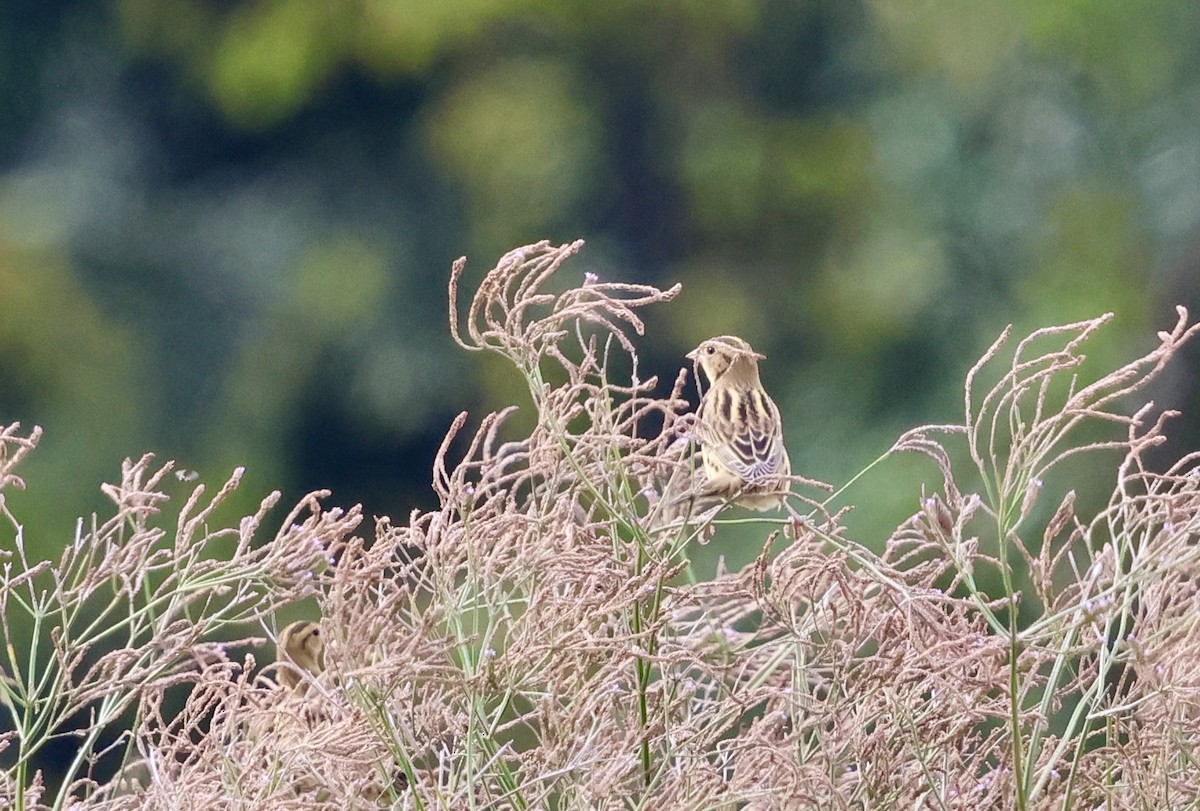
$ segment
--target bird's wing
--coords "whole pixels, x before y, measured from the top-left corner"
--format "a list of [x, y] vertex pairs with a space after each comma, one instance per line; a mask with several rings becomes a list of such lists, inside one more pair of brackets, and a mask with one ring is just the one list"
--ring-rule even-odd
[[758, 389], [717, 393], [719, 398], [713, 404], [720, 420], [700, 420], [700, 440], [706, 451], [715, 455], [718, 461], [749, 485], [772, 484], [778, 477], [790, 475], [790, 466], [783, 442], [781, 421], [778, 408], [768, 395]]

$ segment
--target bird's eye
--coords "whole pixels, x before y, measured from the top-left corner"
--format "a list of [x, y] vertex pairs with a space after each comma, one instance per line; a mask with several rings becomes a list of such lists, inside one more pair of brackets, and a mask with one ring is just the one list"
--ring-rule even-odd
[[711, 346], [707, 346], [705, 350], [706, 354], [711, 355], [715, 353], [715, 347]]

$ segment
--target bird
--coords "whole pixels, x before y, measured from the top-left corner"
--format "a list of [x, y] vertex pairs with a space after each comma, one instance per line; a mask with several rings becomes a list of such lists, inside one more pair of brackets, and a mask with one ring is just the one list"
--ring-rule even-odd
[[745, 507], [762, 511], [784, 506], [791, 469], [783, 439], [782, 422], [779, 408], [762, 386], [757, 363], [766, 357], [754, 351], [747, 341], [727, 334], [706, 340], [686, 356], [702, 369], [709, 382], [709, 389], [702, 396], [696, 412], [695, 437], [699, 445], [706, 481], [697, 495], [722, 497]]
[[[322, 673], [324, 646], [318, 622], [298, 621], [288, 625], [279, 632], [276, 645], [275, 680], [265, 678], [256, 684], [265, 688], [249, 696], [239, 696], [240, 715], [235, 736], [256, 745], [267, 739], [290, 746], [309, 737], [314, 726], [326, 718], [320, 696], [306, 696], [309, 684], [302, 671], [315, 678]], [[109, 784], [114, 796], [126, 796], [145, 792], [156, 780], [147, 759], [140, 758], [122, 769]], [[266, 775], [272, 767], [267, 755], [260, 750], [246, 762]], [[298, 792], [319, 789], [320, 783], [310, 776], [303, 776], [293, 781], [293, 791]], [[173, 783], [183, 772], [183, 764], [172, 762], [164, 767], [166, 778]]]
[[[330, 701], [317, 694], [307, 695], [308, 684], [304, 672], [316, 678], [324, 672], [324, 645], [319, 622], [297, 621], [287, 626], [278, 634], [275, 677], [279, 692], [272, 729], [283, 748], [292, 748], [301, 738], [311, 742], [336, 730], [341, 717], [336, 701]], [[359, 786], [360, 797], [371, 804], [409, 789], [407, 774], [393, 766], [391, 770], [391, 791], [376, 780], [378, 776], [372, 768], [373, 781]], [[291, 787], [295, 795], [314, 793], [318, 799], [328, 798], [329, 791], [315, 774], [300, 774], [293, 779]], [[380, 764], [388, 763], [387, 752], [381, 752], [379, 759]]]
[[320, 623], [308, 621], [297, 621], [286, 626], [278, 635], [276, 660], [277, 664], [276, 679], [281, 687], [303, 694], [306, 685], [302, 685], [303, 678], [302, 671], [314, 676], [319, 675], [323, 668], [322, 661], [324, 646], [320, 633]]
[[[322, 673], [324, 646], [318, 621], [296, 621], [284, 627], [277, 635], [273, 682], [266, 680], [267, 690], [256, 701], [256, 707], [246, 728], [246, 738], [257, 746], [266, 745], [289, 751], [294, 750], [301, 741], [311, 740], [315, 727], [328, 723], [327, 707], [319, 694], [308, 695], [310, 680], [305, 674], [315, 679]], [[299, 774], [291, 776], [291, 791], [296, 794], [322, 790], [321, 781], [298, 765]], [[257, 750], [258, 760], [252, 760], [256, 767], [268, 773], [274, 767], [274, 757], [269, 750]]]

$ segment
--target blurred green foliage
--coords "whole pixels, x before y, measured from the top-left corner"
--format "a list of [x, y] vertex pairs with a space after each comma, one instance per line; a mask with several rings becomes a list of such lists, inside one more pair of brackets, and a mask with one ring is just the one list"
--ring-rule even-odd
[[[1093, 348], [1097, 363], [1113, 367], [1147, 345], [1178, 303], [1197, 305], [1200, 228], [1200, 6], [1190, 2], [974, 0], [963, 2], [784, 0], [564, 3], [541, 0], [361, 0], [125, 0], [49, 3], [15, 0], [0, 9], [0, 421], [44, 424], [47, 438], [25, 469], [31, 490], [12, 501], [51, 556], [77, 515], [97, 508], [96, 485], [115, 476], [121, 459], [151, 449], [219, 482], [233, 465], [248, 465], [247, 507], [267, 490], [333, 489], [335, 500], [396, 516], [434, 501], [427, 485], [433, 453], [452, 415], [464, 407], [476, 414], [526, 396], [516, 376], [454, 349], [446, 328], [445, 283], [451, 260], [468, 253], [475, 279], [506, 249], [540, 239], [588, 239], [581, 267], [614, 279], [685, 284], [679, 301], [653, 316], [641, 370], [673, 379], [686, 351], [711, 334], [739, 332], [768, 356], [763, 375], [783, 406], [796, 470], [837, 484], [870, 463], [908, 426], [957, 418], [964, 372], [1007, 322], [1019, 332], [1114, 309], [1120, 317]], [[873, 505], [860, 528], [876, 539], [912, 509], [928, 466], [894, 461], [847, 496]], [[1195, 378], [1180, 370], [1163, 385], [1163, 399], [1191, 414], [1175, 431], [1181, 448], [1195, 446], [1200, 425]], [[757, 550], [714, 543], [740, 564]]]

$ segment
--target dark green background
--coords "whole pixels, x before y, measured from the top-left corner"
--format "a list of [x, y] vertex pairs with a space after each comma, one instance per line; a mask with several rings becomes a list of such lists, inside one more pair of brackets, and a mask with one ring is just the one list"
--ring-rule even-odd
[[[279, 487], [289, 502], [315, 487], [393, 518], [436, 503], [428, 484], [433, 452], [453, 414], [527, 402], [523, 383], [496, 360], [460, 352], [447, 336], [445, 284], [451, 260], [467, 253], [472, 283], [507, 249], [539, 239], [589, 241], [565, 273], [685, 287], [679, 300], [652, 313], [641, 364], [670, 381], [694, 344], [716, 333], [738, 332], [768, 356], [763, 376], [782, 406], [795, 470], [838, 483], [869, 463], [906, 427], [961, 418], [963, 373], [1007, 322], [1027, 330], [1114, 310], [1119, 315], [1091, 351], [1100, 370], [1148, 349], [1179, 303], [1197, 303], [1200, 216], [1200, 4], [1114, 0], [980, 2], [719, 0], [690, 1], [430, 0], [124, 0], [65, 3], [5, 0], [0, 14], [0, 420], [44, 425], [45, 441], [23, 469], [30, 489], [9, 498], [35, 549], [52, 558], [73, 533], [74, 517], [102, 507], [97, 485], [118, 475], [121, 458], [152, 450], [217, 483], [237, 464], [250, 469], [242, 506]], [[887, 464], [851, 493], [870, 541], [910, 513], [928, 466], [915, 460]], [[1195, 353], [1160, 385], [1155, 397], [1191, 411], [1174, 429], [1178, 451], [1196, 444]], [[754, 552], [717, 542], [740, 565]]]

